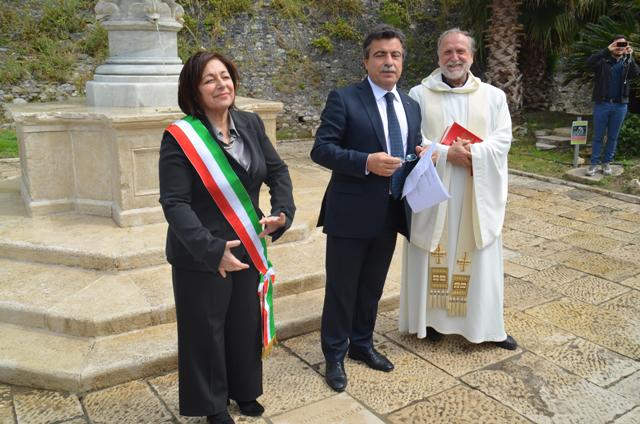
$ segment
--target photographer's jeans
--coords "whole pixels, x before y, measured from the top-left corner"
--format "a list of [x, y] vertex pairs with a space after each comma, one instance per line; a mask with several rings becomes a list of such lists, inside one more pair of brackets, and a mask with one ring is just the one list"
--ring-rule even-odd
[[599, 102], [594, 105], [593, 116], [594, 131], [592, 143], [591, 165], [596, 165], [600, 163], [600, 159], [604, 135], [607, 134], [607, 142], [605, 148], [604, 157], [601, 163], [608, 163], [612, 162], [614, 157], [619, 133], [623, 122], [627, 112], [628, 105], [621, 103]]

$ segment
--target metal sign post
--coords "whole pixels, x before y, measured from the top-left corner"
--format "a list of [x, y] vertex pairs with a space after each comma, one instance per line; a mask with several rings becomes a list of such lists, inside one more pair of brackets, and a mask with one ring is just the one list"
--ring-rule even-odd
[[580, 144], [586, 144], [588, 128], [588, 122], [581, 119], [583, 118], [579, 116], [576, 121], [572, 121], [571, 132], [571, 145], [574, 145], [573, 168], [578, 167], [579, 149]]

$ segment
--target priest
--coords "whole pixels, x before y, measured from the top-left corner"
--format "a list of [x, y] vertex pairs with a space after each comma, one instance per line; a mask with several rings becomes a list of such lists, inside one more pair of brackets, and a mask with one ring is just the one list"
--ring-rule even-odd
[[[449, 200], [412, 215], [410, 241], [404, 245], [399, 321], [400, 330], [436, 342], [446, 334], [459, 334], [472, 343], [491, 342], [502, 348], [516, 350], [517, 342], [505, 332], [503, 316], [504, 287], [502, 241], [501, 234], [504, 219], [508, 187], [507, 157], [512, 137], [510, 116], [504, 91], [482, 82], [470, 72], [475, 46], [474, 39], [465, 31], [455, 28], [444, 32], [438, 40], [438, 68], [408, 93], [421, 105], [423, 144], [437, 143], [434, 150], [438, 153], [436, 170], [451, 196]], [[457, 137], [450, 146], [438, 142], [449, 125], [456, 122], [483, 140], [473, 143], [468, 139]]]

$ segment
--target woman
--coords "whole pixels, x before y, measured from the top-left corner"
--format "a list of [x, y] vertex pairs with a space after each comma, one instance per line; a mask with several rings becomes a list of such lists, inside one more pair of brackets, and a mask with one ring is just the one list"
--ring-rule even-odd
[[[262, 394], [261, 340], [262, 336], [259, 288], [260, 267], [249, 239], [241, 237], [245, 232], [253, 234], [253, 241], [270, 234], [274, 241], [290, 226], [295, 212], [291, 180], [286, 165], [279, 157], [265, 132], [263, 122], [256, 114], [237, 110], [234, 106], [238, 77], [237, 69], [230, 60], [218, 53], [198, 52], [187, 61], [180, 75], [178, 93], [179, 107], [188, 116], [168, 127], [162, 139], [159, 164], [160, 184], [160, 202], [169, 225], [166, 248], [167, 259], [171, 263], [178, 329], [179, 398], [180, 414], [187, 416], [207, 416], [209, 423], [234, 423], [227, 410], [229, 399], [235, 399], [244, 415], [260, 416], [265, 410], [256, 399]], [[258, 208], [260, 187], [264, 181], [271, 189], [271, 216], [265, 218]], [[242, 214], [238, 207], [240, 203], [248, 208], [246, 214], [254, 216], [253, 226], [238, 227], [242, 222], [232, 219], [235, 213]], [[232, 196], [238, 191], [233, 184], [243, 186], [246, 201], [236, 204], [216, 196]], [[208, 145], [212, 155], [197, 149]], [[217, 165], [226, 172], [216, 174]]]

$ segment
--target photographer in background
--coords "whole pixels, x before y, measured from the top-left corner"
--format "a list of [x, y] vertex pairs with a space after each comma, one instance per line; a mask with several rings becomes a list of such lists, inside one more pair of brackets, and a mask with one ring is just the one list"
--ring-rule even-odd
[[593, 119], [594, 131], [590, 164], [586, 172], [586, 176], [593, 176], [599, 169], [600, 159], [604, 134], [607, 133], [607, 141], [602, 162], [602, 171], [604, 175], [611, 175], [612, 171], [610, 164], [614, 156], [619, 132], [627, 112], [630, 88], [629, 80], [640, 74], [640, 69], [634, 59], [632, 47], [623, 35], [615, 35], [608, 47], [591, 55], [587, 60], [587, 65], [595, 72], [595, 78], [592, 98], [595, 103], [593, 110]]

